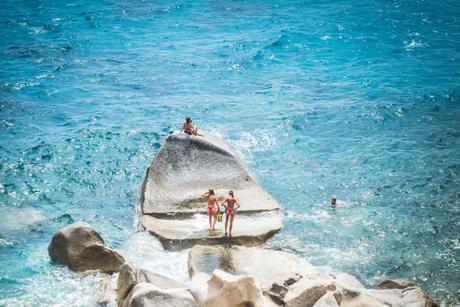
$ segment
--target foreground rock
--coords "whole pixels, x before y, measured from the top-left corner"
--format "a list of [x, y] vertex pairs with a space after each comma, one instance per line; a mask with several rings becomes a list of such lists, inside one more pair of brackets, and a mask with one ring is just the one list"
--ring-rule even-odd
[[199, 304], [204, 307], [212, 307], [216, 306], [223, 307], [246, 306], [276, 306], [275, 304], [265, 297], [257, 284], [256, 280], [250, 276], [236, 276], [220, 270], [215, 270], [212, 275], [201, 273], [198, 274], [193, 277], [190, 288], [193, 295]]
[[[202, 281], [217, 269], [238, 275], [252, 276], [266, 298], [270, 298], [271, 302], [285, 306], [314, 306], [319, 307], [332, 306], [361, 307], [370, 306], [397, 306], [426, 307], [437, 306], [435, 302], [431, 299], [419, 288], [405, 281], [398, 280], [392, 281], [386, 281], [377, 289], [367, 289], [353, 276], [343, 273], [332, 275], [318, 269], [299, 257], [285, 252], [256, 248], [234, 247], [230, 248], [202, 246], [195, 246], [190, 250], [188, 263], [190, 275]], [[196, 299], [200, 292], [192, 287]]]
[[124, 258], [120, 254], [106, 246], [104, 241], [100, 235], [88, 224], [79, 221], [57, 231], [54, 235], [48, 249], [49, 255], [52, 261], [67, 265], [72, 271], [100, 270], [106, 273], [118, 272], [121, 266], [124, 262]]
[[[178, 249], [190, 247], [194, 244], [220, 244], [225, 243], [222, 231], [207, 232], [208, 223], [205, 219], [198, 225], [195, 214], [206, 214], [206, 200], [199, 197], [211, 188], [220, 196], [219, 202], [226, 196], [229, 190], [233, 190], [241, 206], [235, 219], [234, 236], [234, 243], [246, 245], [254, 245], [262, 243], [269, 238], [281, 228], [281, 216], [273, 217], [268, 223], [266, 217], [259, 213], [269, 211], [277, 211], [279, 207], [278, 203], [257, 183], [245, 164], [224, 140], [210, 134], [206, 133], [206, 137], [198, 137], [180, 133], [168, 136], [148, 170], [142, 186], [140, 201], [143, 215], [141, 220], [144, 228], [159, 238], [165, 247], [169, 249]], [[250, 213], [250, 219], [241, 218]], [[171, 216], [178, 219], [171, 221]], [[222, 222], [218, 227], [223, 228]]]
[[99, 306], [106, 306], [110, 303], [115, 301], [116, 293], [115, 289], [117, 284], [113, 282], [112, 277], [114, 275], [102, 274], [100, 283], [99, 285], [97, 302]]
[[118, 280], [117, 293], [117, 303], [119, 307], [164, 306], [197, 306], [197, 303], [185, 285], [177, 281], [152, 272], [125, 264], [121, 269]]

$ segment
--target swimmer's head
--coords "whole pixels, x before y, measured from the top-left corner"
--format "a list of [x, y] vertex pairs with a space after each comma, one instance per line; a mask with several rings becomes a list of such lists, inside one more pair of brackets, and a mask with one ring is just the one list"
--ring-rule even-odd
[[229, 191], [229, 195], [232, 197], [234, 197], [234, 192], [233, 191]]
[[215, 195], [215, 194], [213, 189], [209, 189], [209, 193], [208, 191], [209, 195]]
[[334, 195], [331, 200], [331, 204], [334, 205], [336, 205], [336, 198]]

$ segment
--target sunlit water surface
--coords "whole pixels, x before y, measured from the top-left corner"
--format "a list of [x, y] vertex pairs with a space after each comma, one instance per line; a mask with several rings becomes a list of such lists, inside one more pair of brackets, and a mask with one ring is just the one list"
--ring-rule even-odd
[[[192, 116], [198, 127], [224, 136], [246, 160], [263, 186], [283, 205], [284, 229], [265, 245], [269, 247], [291, 251], [326, 269], [354, 274], [367, 286], [374, 287], [385, 277], [406, 278], [427, 290], [432, 297], [447, 306], [460, 304], [459, 178], [460, 170], [460, 5], [458, 1], [277, 1], [150, 2], [149, 1], [1, 1], [0, 9], [0, 305], [96, 305], [98, 274], [76, 274], [49, 262], [47, 246], [54, 231], [80, 219], [92, 224], [111, 246], [121, 251], [129, 261], [187, 282], [186, 251], [168, 254], [154, 237], [136, 230], [135, 210], [144, 173], [166, 136], [179, 128], [185, 116]], [[327, 204], [334, 194], [341, 202], [341, 207], [332, 210]]]

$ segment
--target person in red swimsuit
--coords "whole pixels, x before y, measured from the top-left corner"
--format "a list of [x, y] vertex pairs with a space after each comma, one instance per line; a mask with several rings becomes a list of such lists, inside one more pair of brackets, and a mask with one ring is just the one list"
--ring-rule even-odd
[[215, 226], [217, 219], [217, 211], [219, 210], [219, 206], [217, 202], [217, 197], [216, 197], [213, 189], [208, 189], [210, 190], [202, 195], [203, 198], [207, 198], [207, 213], [209, 218], [209, 222], [210, 230], [215, 230]]
[[[233, 191], [229, 191], [229, 195], [221, 205], [225, 207], [226, 209], [225, 230], [225, 236], [227, 236], [228, 221], [230, 220], [230, 223], [228, 235], [231, 237], [232, 235], [232, 230], [235, 211], [236, 209], [240, 208], [240, 205], [234, 196], [234, 192]], [[235, 203], [237, 206], [237, 208], [235, 208]]]

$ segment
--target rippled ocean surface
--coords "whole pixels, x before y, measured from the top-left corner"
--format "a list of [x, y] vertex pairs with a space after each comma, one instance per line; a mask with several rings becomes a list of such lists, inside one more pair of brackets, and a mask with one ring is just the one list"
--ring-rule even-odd
[[[283, 205], [284, 229], [265, 245], [269, 247], [291, 251], [326, 269], [354, 274], [369, 287], [376, 286], [385, 277], [405, 278], [416, 283], [445, 306], [460, 305], [460, 1], [178, 1], [8, 1], [0, 1], [0, 305], [96, 305], [97, 274], [75, 274], [48, 261], [47, 246], [54, 231], [79, 219], [94, 225], [110, 245], [120, 250], [130, 261], [187, 281], [186, 252], [165, 253], [156, 239], [135, 229], [135, 214], [142, 177], [166, 136], [179, 128], [185, 116], [191, 116], [198, 127], [225, 137], [246, 160], [261, 183]], [[327, 205], [334, 194], [342, 205], [334, 210]]]

